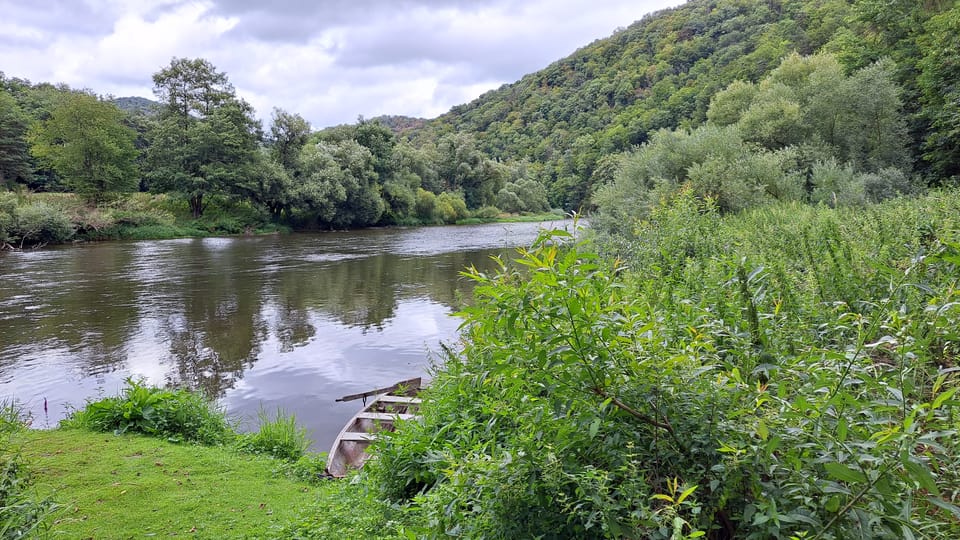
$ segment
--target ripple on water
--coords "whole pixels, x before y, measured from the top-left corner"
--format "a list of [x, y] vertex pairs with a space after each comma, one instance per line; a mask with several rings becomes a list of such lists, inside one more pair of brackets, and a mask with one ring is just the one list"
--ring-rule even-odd
[[305, 255], [302, 259], [309, 262], [334, 262], [348, 260], [367, 258], [370, 255], [362, 254], [341, 253], [330, 252], [326, 253], [320, 253]]

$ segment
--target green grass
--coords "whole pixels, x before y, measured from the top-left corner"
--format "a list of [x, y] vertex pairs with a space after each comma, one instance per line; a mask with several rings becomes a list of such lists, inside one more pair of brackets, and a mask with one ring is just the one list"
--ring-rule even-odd
[[297, 425], [296, 419], [293, 414], [288, 415], [283, 411], [278, 409], [274, 418], [270, 417], [265, 410], [261, 409], [258, 413], [259, 427], [258, 432], [241, 435], [236, 445], [240, 450], [255, 453], [268, 454], [280, 459], [297, 460], [303, 456], [309, 444], [306, 429]]
[[227, 448], [174, 444], [160, 439], [132, 434], [120, 436], [77, 429], [60, 429], [49, 431], [24, 431], [14, 435], [13, 443], [19, 448], [25, 466], [31, 470], [38, 495], [49, 495], [64, 507], [52, 517], [50, 535], [54, 538], [130, 538], [184, 536], [207, 538], [392, 538], [383, 507], [365, 497], [360, 486], [335, 481], [305, 482], [288, 473], [289, 465], [276, 459], [239, 453]]

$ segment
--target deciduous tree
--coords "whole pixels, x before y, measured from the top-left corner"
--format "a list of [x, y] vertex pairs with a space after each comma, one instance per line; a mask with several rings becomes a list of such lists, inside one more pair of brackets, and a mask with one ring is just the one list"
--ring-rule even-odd
[[50, 164], [68, 187], [92, 200], [100, 200], [109, 193], [135, 191], [139, 182], [136, 160], [138, 153], [134, 147], [135, 133], [123, 124], [123, 113], [112, 104], [102, 101], [91, 95], [76, 93], [67, 96], [52, 112], [50, 118], [35, 126], [30, 132], [31, 152], [39, 159]]
[[12, 96], [0, 89], [0, 186], [12, 187], [13, 183], [27, 183], [33, 175], [32, 167], [30, 161], [29, 146], [26, 139], [28, 124], [28, 120]]
[[148, 155], [150, 189], [177, 192], [187, 197], [193, 217], [200, 217], [206, 207], [206, 197], [211, 194], [224, 195], [249, 193], [261, 132], [260, 122], [254, 118], [253, 108], [245, 101], [237, 97], [225, 74], [217, 71], [211, 63], [202, 59], [191, 60], [174, 58], [170, 66], [154, 74], [155, 93], [165, 103], [159, 119], [152, 132], [152, 140]]

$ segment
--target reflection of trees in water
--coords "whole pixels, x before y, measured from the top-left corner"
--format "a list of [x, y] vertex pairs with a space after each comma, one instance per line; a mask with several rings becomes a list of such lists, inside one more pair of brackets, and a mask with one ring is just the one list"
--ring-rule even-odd
[[198, 244], [191, 250], [194, 263], [199, 261], [203, 271], [189, 272], [178, 291], [166, 291], [168, 295], [172, 293], [183, 310], [178, 316], [166, 316], [161, 330], [170, 344], [170, 357], [174, 365], [169, 382], [202, 390], [211, 396], [219, 396], [241, 378], [245, 369], [253, 365], [259, 355], [261, 345], [268, 335], [268, 328], [262, 312], [262, 295], [263, 283], [259, 273], [251, 272], [252, 246], [242, 245], [211, 253]]
[[464, 296], [469, 296], [473, 284], [458, 276], [460, 272], [472, 264], [490, 270], [495, 266], [490, 256], [500, 251], [485, 251], [450, 253], [427, 257], [406, 257], [389, 254], [379, 254], [368, 257], [298, 267], [282, 273], [276, 285], [279, 308], [274, 332], [281, 341], [282, 350], [287, 351], [304, 344], [317, 333], [309, 321], [311, 312], [322, 312], [348, 326], [361, 328], [365, 330], [382, 329], [384, 322], [394, 317], [399, 303], [404, 298], [426, 297], [457, 310]]
[[[306, 345], [316, 334], [316, 328], [311, 324], [309, 312], [295, 305], [286, 303], [278, 308], [274, 326], [274, 332], [280, 343], [280, 352], [291, 352], [295, 347]], [[285, 303], [289, 300], [284, 298]]]
[[[56, 267], [42, 274], [45, 282], [24, 306], [3, 319], [4, 350], [69, 350], [70, 362], [81, 367], [86, 377], [115, 371], [132, 359], [126, 356], [142, 345], [158, 354], [169, 384], [190, 386], [218, 396], [236, 383], [260, 356], [264, 341], [273, 333], [284, 353], [307, 344], [316, 336], [315, 317], [332, 318], [347, 326], [376, 331], [397, 314], [398, 303], [407, 298], [427, 298], [456, 309], [472, 287], [458, 273], [471, 264], [492, 269], [490, 255], [499, 251], [451, 253], [424, 257], [409, 257], [385, 254], [321, 263], [305, 263], [295, 260], [267, 272], [258, 258], [264, 243], [236, 241], [215, 244], [193, 241], [181, 244], [164, 244], [161, 255], [140, 256], [130, 245], [110, 244], [71, 249], [68, 256], [55, 259]], [[0, 290], [0, 300], [14, 302], [14, 292]], [[281, 242], [277, 254], [282, 260], [285, 246]], [[0, 368], [8, 361], [0, 357]]]

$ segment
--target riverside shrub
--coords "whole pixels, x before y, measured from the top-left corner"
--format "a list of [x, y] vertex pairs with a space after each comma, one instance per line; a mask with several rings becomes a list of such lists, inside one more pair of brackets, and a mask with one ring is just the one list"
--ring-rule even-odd
[[184, 390], [172, 390], [150, 387], [139, 381], [128, 379], [125, 387], [119, 396], [105, 398], [88, 404], [63, 421], [63, 425], [80, 427], [97, 431], [111, 431], [119, 434], [133, 432], [162, 437], [175, 441], [194, 442], [204, 444], [222, 444], [229, 441], [235, 436], [233, 430], [224, 413], [216, 408], [213, 403], [201, 394]]
[[707, 204], [684, 192], [658, 206], [620, 247], [619, 257], [595, 255], [597, 247], [575, 241], [568, 233], [550, 232], [496, 274], [468, 273], [477, 283], [476, 304], [465, 312], [463, 350], [449, 352], [425, 397], [422, 422], [406, 423], [379, 443], [368, 471], [383, 495], [417, 513], [422, 537], [547, 538], [944, 538], [960, 536], [958, 349], [960, 321], [960, 193], [944, 192], [862, 208], [816, 208], [794, 203], [723, 217]]

